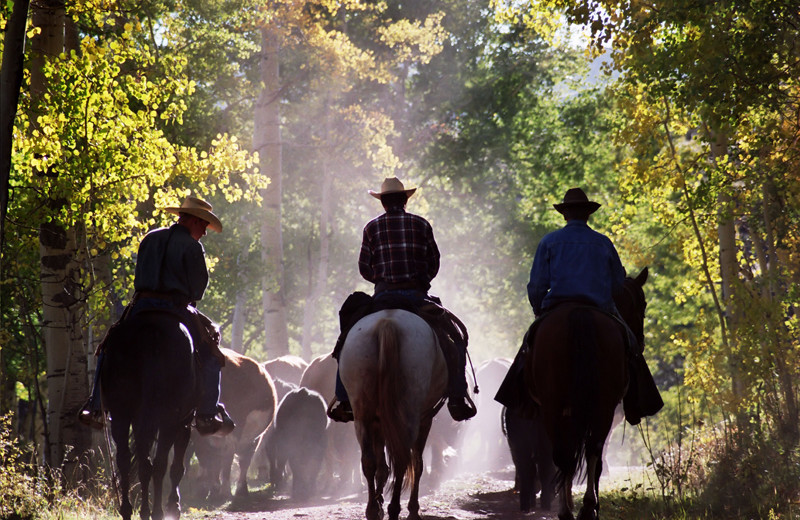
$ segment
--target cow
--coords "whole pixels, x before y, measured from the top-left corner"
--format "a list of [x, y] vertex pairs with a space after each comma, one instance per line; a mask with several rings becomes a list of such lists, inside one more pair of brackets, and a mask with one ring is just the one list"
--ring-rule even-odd
[[194, 438], [194, 450], [199, 462], [207, 494], [212, 497], [219, 496], [224, 498], [230, 495], [231, 468], [235, 454], [238, 458], [239, 472], [235, 493], [237, 497], [248, 494], [247, 479], [248, 469], [261, 435], [274, 420], [277, 406], [275, 386], [270, 376], [261, 364], [251, 358], [226, 348], [221, 348], [226, 360], [221, 372], [221, 390], [220, 401], [224, 404], [237, 426], [232, 433], [223, 437], [211, 436]]
[[270, 462], [270, 482], [277, 488], [284, 480], [286, 466], [291, 472], [292, 486], [291, 497], [295, 500], [306, 500], [315, 495], [317, 479], [324, 459], [327, 446], [327, 433], [328, 419], [326, 413], [326, 404], [322, 396], [317, 392], [306, 388], [300, 387], [289, 392], [281, 401], [272, 427], [265, 435], [265, 452]]
[[273, 379], [296, 385], [299, 385], [303, 374], [309, 363], [300, 357], [295, 355], [283, 355], [265, 362], [264, 367]]
[[[339, 423], [331, 421], [328, 427], [328, 445], [324, 461], [321, 486], [340, 492], [360, 486], [360, 450], [356, 437], [353, 423]], [[300, 386], [315, 391], [321, 395], [327, 404], [334, 400], [336, 375], [338, 368], [338, 362], [328, 354], [324, 354], [313, 359], [303, 373], [300, 382]]]
[[496, 358], [482, 362], [475, 373], [480, 391], [475, 402], [479, 413], [471, 420], [466, 422], [461, 429], [460, 452], [464, 455], [459, 458], [459, 467], [464, 470], [478, 472], [503, 470], [512, 463], [506, 443], [502, 433], [502, 405], [493, 399], [512, 362], [505, 358]]
[[537, 487], [541, 489], [540, 505], [542, 509], [549, 510], [555, 493], [555, 482], [554, 478], [556, 470], [552, 455], [552, 448], [543, 425], [539, 417], [524, 417], [519, 413], [504, 407], [502, 411], [503, 423], [503, 432], [506, 437], [515, 469], [515, 481], [520, 500], [520, 510], [525, 514], [535, 507], [536, 501]]

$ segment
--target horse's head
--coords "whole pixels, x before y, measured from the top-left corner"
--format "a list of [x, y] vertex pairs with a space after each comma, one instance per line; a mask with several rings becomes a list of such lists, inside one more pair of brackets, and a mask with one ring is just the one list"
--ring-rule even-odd
[[615, 299], [615, 303], [621, 315], [633, 332], [639, 342], [640, 348], [644, 349], [644, 322], [646, 303], [643, 287], [648, 277], [649, 271], [647, 266], [635, 277], [627, 277], [624, 284], [624, 290]]

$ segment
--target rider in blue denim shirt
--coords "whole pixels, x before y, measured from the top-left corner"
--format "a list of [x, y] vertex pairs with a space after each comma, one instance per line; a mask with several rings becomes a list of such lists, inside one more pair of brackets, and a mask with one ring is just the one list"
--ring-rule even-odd
[[[637, 343], [636, 338], [621, 318], [614, 302], [614, 296], [623, 291], [626, 274], [615, 248], [609, 238], [591, 229], [587, 223], [590, 216], [600, 207], [599, 203], [590, 201], [580, 187], [567, 190], [562, 203], [553, 205], [564, 217], [567, 223], [562, 229], [549, 233], [540, 241], [534, 259], [527, 288], [529, 300], [537, 319], [529, 330], [530, 335], [543, 314], [562, 302], [584, 302], [597, 306], [617, 318], [629, 337], [628, 361], [631, 379], [624, 401], [625, 416], [630, 424], [638, 424], [642, 417], [654, 414], [664, 405], [644, 357], [630, 347]], [[521, 413], [536, 414], [536, 405], [530, 405], [528, 394], [519, 391], [524, 387], [524, 363], [530, 347], [527, 333], [526, 338], [494, 400]]]
[[600, 205], [590, 201], [579, 187], [568, 190], [563, 203], [554, 205], [565, 217], [567, 224], [562, 229], [549, 233], [540, 241], [534, 259], [527, 288], [529, 300], [537, 316], [562, 301], [586, 300], [608, 312], [616, 314], [613, 296], [622, 290], [626, 274], [615, 248], [608, 237], [591, 229], [586, 220]]

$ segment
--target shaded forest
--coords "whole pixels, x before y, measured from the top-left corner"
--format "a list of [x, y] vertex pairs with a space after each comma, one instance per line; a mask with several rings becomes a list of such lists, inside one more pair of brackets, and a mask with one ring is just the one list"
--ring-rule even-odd
[[0, 7], [2, 40], [0, 180], [0, 412], [7, 416], [0, 447], [19, 443], [38, 468], [59, 468], [66, 488], [77, 488], [92, 475], [86, 462], [97, 442], [75, 417], [90, 391], [97, 344], [131, 298], [135, 252], [145, 232], [172, 221], [164, 209], [192, 193], [211, 201], [226, 230], [203, 238], [212, 283], [198, 307], [221, 325], [224, 345], [262, 362], [291, 352], [308, 360], [331, 351], [338, 335], [338, 308], [351, 291], [372, 289], [359, 275], [356, 263], [363, 225], [382, 210], [368, 193], [390, 175], [419, 188], [407, 209], [430, 220], [442, 254], [442, 269], [430, 290], [468, 326], [473, 362], [513, 356], [533, 316], [524, 291], [538, 239], [563, 224], [553, 206], [569, 187], [580, 186], [602, 206], [590, 223], [613, 240], [629, 274], [649, 266], [645, 354], [667, 405], [641, 429], [658, 499], [668, 508], [694, 504], [718, 517], [784, 515], [798, 496], [798, 391], [800, 367], [797, 311], [800, 264], [800, 84], [800, 11], [792, 1], [640, 2], [545, 0], [518, 3], [495, 0], [300, 2], [241, 0], [11, 1]]

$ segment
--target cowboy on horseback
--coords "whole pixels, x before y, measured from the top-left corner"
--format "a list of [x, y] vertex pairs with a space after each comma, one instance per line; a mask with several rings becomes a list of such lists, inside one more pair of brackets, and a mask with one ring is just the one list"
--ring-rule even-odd
[[[448, 409], [454, 420], [461, 421], [473, 417], [477, 410], [469, 396], [465, 375], [467, 339], [466, 329], [460, 321], [441, 305], [438, 298], [428, 295], [431, 282], [439, 270], [440, 255], [430, 223], [422, 217], [405, 211], [406, 202], [417, 188], [406, 189], [399, 179], [393, 177], [383, 180], [380, 193], [369, 189], [369, 194], [381, 201], [386, 212], [365, 224], [358, 265], [362, 277], [376, 286], [373, 298], [358, 292], [347, 298], [340, 312], [341, 332], [332, 356], [337, 357], [348, 331], [362, 316], [383, 308], [405, 308], [425, 318], [436, 332], [448, 366]], [[328, 416], [335, 421], [346, 422], [353, 420], [353, 412], [344, 387], [337, 372], [335, 400], [328, 407]]]
[[[629, 364], [633, 372], [632, 376], [644, 386], [655, 390], [653, 378], [636, 345], [638, 341], [619, 314], [614, 300], [623, 290], [626, 274], [616, 249], [608, 237], [590, 228], [588, 224], [590, 216], [600, 207], [599, 203], [589, 200], [581, 188], [571, 188], [565, 193], [562, 203], [554, 204], [554, 208], [563, 215], [567, 225], [544, 236], [537, 247], [527, 287], [529, 301], [537, 318], [526, 336], [521, 352], [535, 346], [527, 344], [532, 338], [537, 323], [551, 310], [561, 303], [577, 302], [599, 308], [616, 319], [624, 330], [629, 346], [629, 357], [634, 358]], [[643, 416], [653, 415], [664, 405], [656, 389], [655, 394], [625, 395], [625, 418], [632, 424], [638, 424]], [[520, 406], [508, 392], [509, 388], [504, 381], [497, 393], [496, 400], [511, 408]], [[628, 394], [637, 393], [637, 385], [629, 385]], [[522, 373], [512, 367], [509, 371], [509, 377], [513, 372]], [[521, 361], [523, 356], [518, 355], [514, 365]]]
[[[144, 311], [156, 311], [174, 314], [190, 332], [199, 364], [200, 390], [195, 417], [195, 427], [202, 436], [219, 432], [227, 435], [236, 426], [220, 402], [220, 371], [225, 359], [219, 348], [219, 330], [211, 320], [196, 309], [196, 302], [201, 300], [209, 281], [204, 249], [200, 241], [209, 228], [220, 233], [223, 225], [212, 211], [212, 206], [199, 198], [187, 197], [179, 207], [162, 208], [167, 212], [178, 215], [178, 221], [169, 227], [150, 231], [143, 239], [138, 249], [134, 282], [135, 294], [119, 322], [112, 327], [105, 339], [110, 337], [117, 324]], [[100, 388], [98, 381], [106, 339], [99, 348], [95, 379], [91, 396], [79, 413], [79, 421], [98, 430], [104, 427], [104, 415], [101, 409]]]

